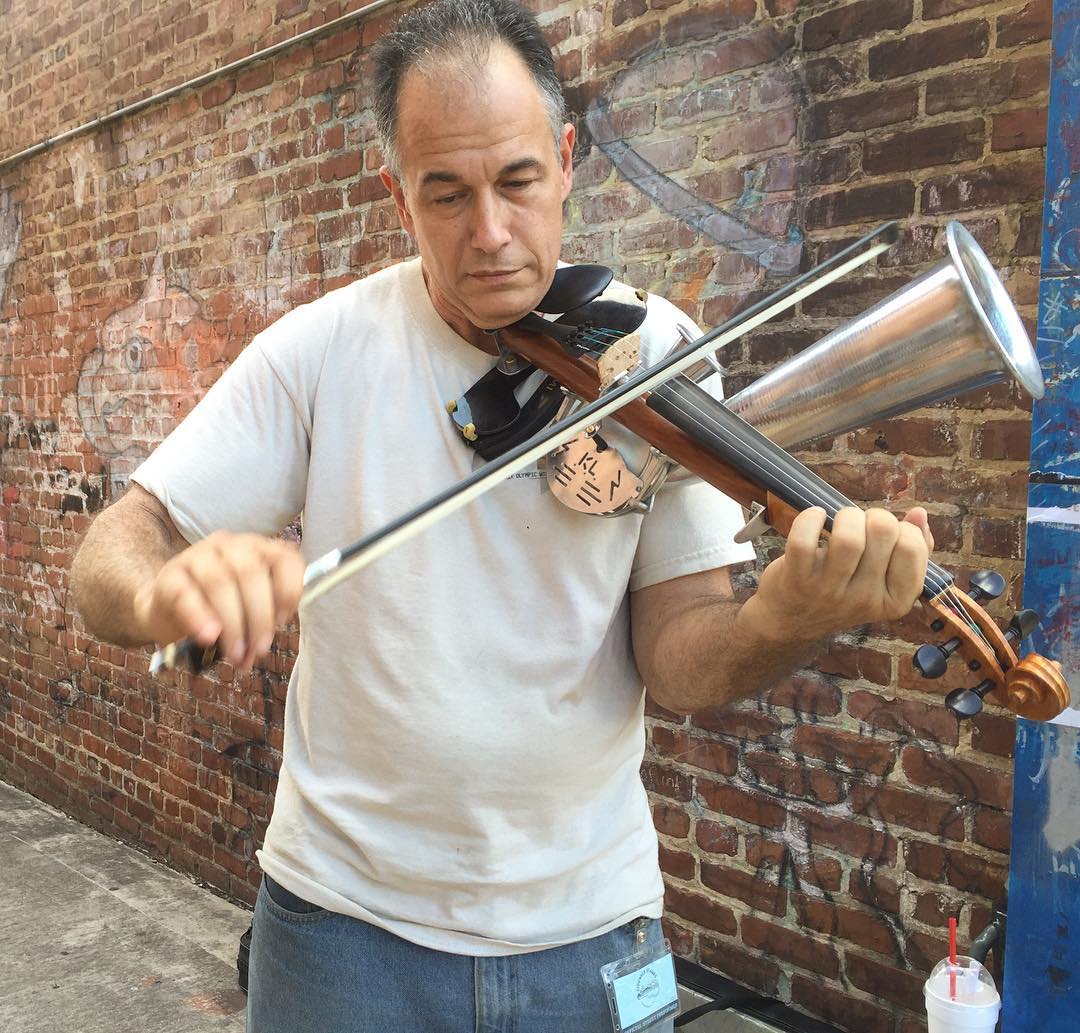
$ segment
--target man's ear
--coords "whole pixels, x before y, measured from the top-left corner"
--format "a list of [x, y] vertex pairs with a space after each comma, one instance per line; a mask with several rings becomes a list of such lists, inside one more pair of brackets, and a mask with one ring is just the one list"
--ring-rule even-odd
[[562, 187], [562, 201], [565, 202], [571, 191], [573, 183], [573, 151], [575, 139], [575, 126], [571, 123], [565, 123], [560, 139], [559, 150], [561, 165]]
[[402, 227], [415, 239], [415, 235], [413, 221], [406, 202], [403, 187], [390, 171], [388, 167], [384, 165], [379, 169], [379, 176], [393, 198]]

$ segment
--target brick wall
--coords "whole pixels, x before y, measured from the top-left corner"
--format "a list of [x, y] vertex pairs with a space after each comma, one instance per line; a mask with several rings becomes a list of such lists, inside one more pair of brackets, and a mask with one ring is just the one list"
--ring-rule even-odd
[[[295, 630], [279, 635], [272, 657], [249, 677], [148, 679], [145, 656], [91, 640], [69, 606], [66, 569], [79, 533], [251, 337], [288, 308], [411, 253], [376, 176], [379, 160], [367, 98], [368, 47], [390, 17], [382, 10], [369, 21], [290, 50], [0, 172], [0, 776], [248, 901], [258, 878], [252, 859], [269, 814]], [[874, 268], [817, 295], [792, 316], [741, 341], [725, 358], [737, 387], [912, 278], [941, 255], [945, 222], [959, 217], [984, 245], [1030, 323], [1036, 298], [1049, 30], [1047, 0], [752, 0], [563, 2], [533, 2], [555, 48], [581, 138], [565, 256], [610, 263], [627, 279], [673, 298], [705, 326], [717, 323], [769, 287], [888, 217], [903, 221], [903, 241]], [[945, 916], [959, 913], [962, 942], [980, 929], [1007, 873], [1013, 722], [994, 707], [959, 729], [940, 701], [957, 681], [923, 682], [908, 659], [925, 632], [913, 621], [858, 629], [761, 699], [687, 720], [653, 709], [644, 776], [653, 796], [668, 886], [668, 930], [679, 954], [853, 1031], [908, 1033], [921, 1027], [921, 978], [945, 950]], [[0, 156], [334, 17], [344, 8], [305, 0], [114, 4], [65, 0], [46, 8], [0, 0]], [[1010, 582], [999, 616], [1020, 600], [1029, 413], [1016, 390], [999, 386], [815, 445], [806, 458], [854, 500], [930, 509], [940, 562], [956, 571], [994, 565]]]

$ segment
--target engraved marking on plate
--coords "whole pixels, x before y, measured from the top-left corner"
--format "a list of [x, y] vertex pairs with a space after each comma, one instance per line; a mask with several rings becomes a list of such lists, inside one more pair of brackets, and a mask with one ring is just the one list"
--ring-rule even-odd
[[594, 437], [583, 432], [562, 448], [549, 456], [546, 466], [549, 488], [559, 501], [576, 511], [597, 514], [611, 513], [636, 499], [642, 488], [642, 482], [629, 469], [616, 449], [609, 447], [600, 450]]

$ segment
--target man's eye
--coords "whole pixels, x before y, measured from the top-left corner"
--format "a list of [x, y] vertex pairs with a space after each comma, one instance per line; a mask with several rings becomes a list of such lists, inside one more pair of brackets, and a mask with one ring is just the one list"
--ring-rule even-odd
[[450, 205], [459, 198], [459, 194], [454, 193], [435, 197], [433, 202], [437, 205], [443, 206]]
[[508, 181], [505, 186], [512, 189], [520, 189], [530, 185], [535, 181], [531, 180], [518, 180], [514, 181]]

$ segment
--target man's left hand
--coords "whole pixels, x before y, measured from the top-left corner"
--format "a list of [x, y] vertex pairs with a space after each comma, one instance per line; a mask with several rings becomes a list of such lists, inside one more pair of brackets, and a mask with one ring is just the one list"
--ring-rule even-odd
[[817, 507], [801, 512], [792, 524], [784, 555], [768, 565], [761, 576], [757, 593], [746, 604], [763, 637], [777, 641], [810, 643], [836, 632], [871, 622], [896, 620], [908, 614], [923, 591], [929, 555], [933, 542], [925, 509], [913, 508], [901, 521], [884, 509], [848, 507], [837, 512], [829, 538], [821, 540], [827, 514]]

